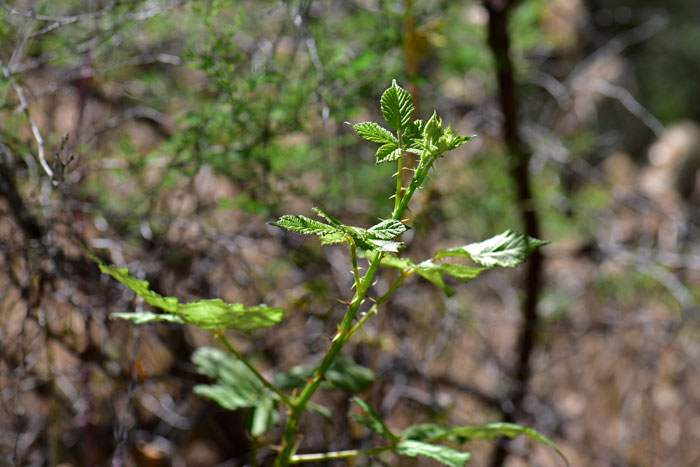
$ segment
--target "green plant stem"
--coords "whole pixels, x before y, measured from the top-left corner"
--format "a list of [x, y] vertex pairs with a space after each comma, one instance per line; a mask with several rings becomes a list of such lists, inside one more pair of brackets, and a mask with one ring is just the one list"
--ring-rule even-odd
[[365, 450], [349, 450], [329, 452], [325, 453], [303, 454], [295, 455], [291, 457], [290, 462], [293, 464], [303, 462], [309, 462], [327, 460], [347, 458], [363, 455], [374, 455], [394, 448], [394, 446], [386, 446]]
[[395, 204], [394, 211], [398, 210], [402, 196], [402, 192], [403, 184], [402, 186], [403, 172], [403, 149], [402, 134], [401, 130], [397, 130], [398, 138], [398, 149], [402, 152], [398, 160], [398, 170], [396, 175], [397, 179], [397, 182], [395, 198]]
[[322, 382], [327, 371], [331, 366], [346, 343], [355, 318], [360, 307], [363, 302], [366, 291], [369, 287], [380, 263], [381, 253], [376, 253], [363, 279], [356, 286], [356, 292], [339, 327], [339, 331], [333, 339], [331, 346], [314, 374], [292, 406], [285, 428], [280, 452], [275, 462], [275, 466], [285, 466], [289, 464], [294, 446], [294, 438], [296, 434], [300, 418], [307, 404]]
[[[367, 289], [371, 286], [374, 276], [380, 265], [382, 253], [376, 252], [364, 277], [359, 281], [359, 271], [356, 277], [356, 289], [355, 294], [339, 326], [339, 330], [333, 339], [330, 347], [313, 376], [306, 385], [294, 403], [290, 405], [291, 409], [285, 427], [280, 450], [274, 465], [280, 467], [288, 465], [291, 461], [295, 446], [294, 439], [296, 435], [300, 419], [308, 403], [324, 379], [327, 371], [335, 360], [353, 332], [353, 322], [364, 300]], [[426, 162], [420, 164], [414, 175], [408, 190], [396, 205], [392, 217], [393, 219], [400, 220], [409, 203], [411, 197], [425, 178], [434, 158], [429, 158]], [[402, 283], [396, 284], [390, 290], [392, 294]], [[380, 300], [384, 303], [390, 294], [385, 294]], [[354, 250], [351, 245], [351, 255]], [[401, 190], [400, 181], [399, 182], [399, 190]], [[356, 255], [353, 260], [356, 262]]]
[[395, 281], [387, 292], [375, 302], [375, 303], [364, 315], [351, 329], [348, 334], [348, 339], [370, 319], [372, 315], [377, 313], [379, 307], [390, 298], [391, 295], [401, 286], [408, 275], [404, 272], [402, 272], [398, 279]]
[[352, 260], [354, 278], [356, 287], [361, 283], [357, 259], [357, 254], [356, 247], [353, 242], [353, 244], [351, 244], [351, 262]]
[[427, 175], [429, 170], [436, 158], [434, 157], [429, 157], [424, 161], [421, 159], [407, 190], [394, 212], [393, 219], [400, 220], [403, 213], [407, 208], [410, 200], [414, 194], [417, 188], [421, 186]]
[[249, 369], [253, 372], [263, 385], [278, 395], [284, 404], [291, 408], [294, 404], [293, 401], [272, 384], [241, 354], [237, 351], [225, 336], [222, 330], [214, 333], [218, 339], [222, 342], [227, 349]]

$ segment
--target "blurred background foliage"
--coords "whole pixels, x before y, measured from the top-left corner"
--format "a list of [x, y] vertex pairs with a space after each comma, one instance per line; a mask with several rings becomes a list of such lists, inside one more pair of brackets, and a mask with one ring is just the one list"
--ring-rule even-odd
[[[349, 224], [370, 225], [389, 215], [392, 167], [374, 166], [373, 150], [344, 123], [380, 119], [378, 97], [394, 78], [414, 95], [418, 117], [428, 118], [434, 108], [461, 134], [479, 137], [442, 161], [413, 205], [406, 254], [420, 261], [440, 248], [487, 238], [508, 228], [523, 231], [513, 159], [504, 142], [495, 61], [488, 40], [489, 7], [512, 2], [423, 0], [230, 0], [0, 0], [0, 395], [0, 454], [13, 465], [250, 465], [253, 457], [269, 463], [271, 451], [250, 441], [244, 431], [246, 413], [228, 413], [192, 395], [192, 386], [205, 381], [189, 361], [194, 348], [211, 343], [207, 334], [168, 325], [135, 326], [107, 320], [108, 313], [144, 307], [134, 296], [103, 277], [81, 250], [80, 242], [151, 283], [159, 292], [188, 300], [213, 297], [250, 304], [263, 302], [287, 309], [286, 320], [278, 328], [231, 338], [269, 374], [315, 360], [332, 334], [351, 281], [344, 251], [267, 227], [266, 222], [286, 213], [306, 214], [317, 204]], [[553, 243], [545, 249], [530, 381], [516, 377], [523, 269], [487, 274], [449, 299], [423, 282], [413, 282], [368, 327], [351, 351], [355, 360], [373, 369], [379, 379], [363, 396], [398, 429], [416, 422], [483, 423], [510, 417], [533, 426], [557, 442], [575, 466], [697, 465], [700, 455], [700, 393], [698, 307], [700, 296], [700, 86], [700, 24], [696, 5], [681, 1], [521, 0], [509, 11], [510, 57], [514, 64], [520, 135], [532, 155], [527, 168], [542, 237]], [[305, 420], [304, 452], [372, 446], [373, 438], [345, 416], [350, 404], [346, 394], [319, 396], [336, 411], [332, 422], [311, 415]], [[490, 445], [474, 443], [474, 465], [558, 465], [556, 457], [529, 442], [507, 444], [507, 458], [497, 462]], [[358, 459], [358, 465], [406, 465], [406, 458]], [[523, 406], [513, 410], [509, 394], [524, 384]], [[41, 167], [40, 146], [54, 179]]]

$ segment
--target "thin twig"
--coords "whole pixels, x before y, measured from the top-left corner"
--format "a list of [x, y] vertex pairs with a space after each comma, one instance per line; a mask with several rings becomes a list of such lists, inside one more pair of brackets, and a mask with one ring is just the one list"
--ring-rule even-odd
[[295, 464], [293, 463], [309, 462], [336, 459], [340, 459], [354, 457], [362, 455], [373, 455], [395, 448], [392, 446], [386, 446], [382, 447], [365, 450], [346, 450], [323, 453], [305, 454], [298, 454], [291, 457], [290, 463]]
[[14, 79], [11, 74], [7, 66], [0, 59], [0, 66], [2, 69], [3, 74], [13, 87], [20, 101], [20, 110], [24, 112], [30, 125], [32, 133], [37, 144], [39, 161], [46, 174], [53, 180], [55, 174], [48, 164], [45, 158], [44, 145], [43, 139], [36, 123], [30, 113], [24, 91]]

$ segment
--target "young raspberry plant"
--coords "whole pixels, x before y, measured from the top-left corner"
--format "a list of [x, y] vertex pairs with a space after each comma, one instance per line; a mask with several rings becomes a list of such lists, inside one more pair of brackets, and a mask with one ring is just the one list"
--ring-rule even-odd
[[[455, 293], [445, 280], [447, 275], [466, 283], [492, 267], [514, 267], [524, 262], [534, 250], [549, 243], [508, 230], [485, 241], [436, 251], [432, 258], [417, 262], [398, 254], [404, 244], [398, 238], [410, 228], [403, 217], [416, 190], [424, 185], [434, 163], [448, 152], [470, 141], [473, 137], [459, 136], [434, 113], [427, 122], [413, 118], [414, 104], [410, 95], [394, 81], [381, 97], [381, 111], [391, 130], [373, 122], [351, 124], [359, 135], [369, 141], [380, 145], [376, 152], [376, 164], [395, 163], [397, 167], [393, 209], [391, 216], [368, 228], [347, 225], [318, 207], [313, 209], [320, 221], [301, 215], [285, 215], [271, 225], [303, 234], [318, 236], [323, 245], [345, 243], [349, 249], [354, 281], [352, 299], [339, 301], [345, 305], [345, 314], [320, 363], [314, 366], [298, 366], [277, 375], [270, 381], [234, 347], [223, 333], [228, 330], [248, 331], [279, 324], [285, 315], [281, 309], [262, 305], [248, 307], [239, 303], [226, 303], [219, 299], [203, 300], [181, 304], [175, 297], [164, 297], [150, 290], [147, 282], [132, 277], [128, 270], [106, 265], [90, 253], [100, 269], [131, 289], [148, 304], [163, 311], [157, 313], [149, 311], [113, 313], [112, 318], [131, 320], [137, 324], [160, 321], [194, 325], [213, 333], [227, 351], [208, 347], [197, 349], [192, 358], [199, 371], [213, 380], [212, 384], [195, 386], [194, 391], [200, 396], [211, 399], [226, 409], [251, 408], [247, 429], [256, 440], [282, 421], [284, 425], [280, 442], [272, 448], [276, 451], [275, 466], [374, 455], [387, 451], [410, 457], [428, 457], [444, 465], [462, 467], [472, 458], [469, 452], [442, 444], [446, 442], [459, 446], [473, 440], [491, 440], [502, 436], [510, 438], [525, 435], [552, 448], [566, 461], [562, 453], [548, 438], [528, 427], [510, 423], [451, 427], [435, 424], [412, 425], [397, 433], [390, 430], [380, 415], [358, 396], [352, 399], [367, 415], [351, 415], [354, 420], [380, 435], [384, 442], [374, 448], [363, 450], [352, 449], [319, 453], [297, 453], [300, 444], [299, 421], [306, 410], [332, 419], [332, 410], [311, 402], [318, 389], [333, 389], [359, 395], [374, 382], [374, 373], [341, 352], [352, 337], [412, 275], [416, 274], [434, 284], [449, 296]], [[401, 272], [385, 294], [368, 301], [368, 293], [380, 268], [396, 268]], [[417, 156], [411, 180], [404, 186], [401, 175], [404, 170], [404, 158], [408, 152]], [[447, 261], [452, 258], [465, 258], [473, 262], [473, 266]], [[371, 300], [371, 305], [360, 315], [360, 309]], [[365, 268], [360, 267], [360, 260], [368, 262]]]

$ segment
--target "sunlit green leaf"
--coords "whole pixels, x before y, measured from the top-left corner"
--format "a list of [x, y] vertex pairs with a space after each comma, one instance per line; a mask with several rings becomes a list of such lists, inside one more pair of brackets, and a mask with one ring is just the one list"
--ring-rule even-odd
[[279, 227], [304, 234], [327, 235], [335, 233], [336, 229], [328, 225], [301, 215], [284, 215], [276, 222], [271, 222], [270, 225]]
[[148, 311], [143, 311], [141, 312], [120, 312], [112, 313], [108, 316], [112, 319], [119, 319], [130, 320], [137, 324], [144, 324], [152, 322], [168, 322], [184, 324], [185, 320], [181, 317], [177, 315], [168, 313], [162, 313], [158, 314]]
[[422, 456], [431, 458], [445, 465], [452, 467], [464, 467], [467, 462], [471, 459], [471, 453], [462, 453], [446, 446], [437, 445], [411, 440], [404, 440], [397, 444], [396, 449], [397, 453], [412, 457]]
[[180, 304], [176, 297], [164, 297], [150, 290], [148, 282], [131, 277], [129, 270], [106, 265], [93, 254], [88, 251], [92, 259], [96, 261], [103, 272], [113, 277], [136, 293], [152, 306], [164, 309], [168, 313], [158, 314], [149, 312], [129, 313], [112, 313], [111, 318], [130, 320], [138, 324], [160, 321], [193, 324], [208, 330], [233, 330], [249, 331], [259, 328], [273, 326], [282, 320], [284, 313], [282, 309], [260, 305], [248, 308], [240, 303], [227, 303], [219, 299], [207, 299]]
[[409, 93], [402, 88], [393, 80], [392, 85], [383, 94], [381, 98], [381, 108], [385, 119], [390, 126], [396, 130], [402, 130], [408, 127], [412, 120], [414, 109], [413, 101]]
[[367, 231], [370, 236], [377, 239], [386, 240], [390, 240], [402, 234], [408, 230], [407, 226], [398, 220], [392, 219], [387, 219], [373, 226]]
[[507, 230], [503, 233], [485, 241], [438, 251], [435, 258], [450, 257], [464, 257], [469, 258], [477, 263], [487, 267], [497, 266], [510, 267], [514, 267], [525, 261], [530, 254], [536, 249], [550, 242], [540, 240]]
[[182, 315], [186, 321], [208, 330], [224, 330], [235, 329], [243, 331], [248, 331], [259, 328], [273, 326], [282, 320], [284, 313], [280, 308], [275, 308], [262, 305], [247, 308], [241, 303], [226, 303], [219, 299], [211, 299], [192, 302], [178, 306], [178, 313]]
[[173, 313], [177, 311], [178, 303], [178, 299], [174, 297], [164, 297], [149, 289], [149, 283], [144, 280], [140, 280], [131, 276], [130, 271], [125, 268], [118, 268], [115, 266], [106, 265], [100, 260], [93, 256], [93, 259], [96, 260], [101, 271], [111, 276], [120, 282], [125, 285], [139, 296], [143, 298], [148, 304], [162, 309], [168, 312]]
[[362, 122], [351, 126], [365, 139], [374, 142], [383, 144], [392, 143], [396, 145], [397, 141], [396, 137], [391, 132], [377, 124], [373, 122]]
[[413, 271], [445, 292], [447, 296], [452, 296], [455, 292], [444, 280], [443, 275], [449, 275], [455, 277], [461, 281], [466, 282], [477, 277], [482, 272], [488, 268], [477, 268], [464, 265], [447, 263], [437, 263], [432, 260], [427, 260], [417, 265], [406, 258], [399, 258], [392, 256], [384, 256], [381, 261], [381, 265], [398, 269], [405, 271]]
[[396, 161], [401, 157], [402, 153], [398, 148], [397, 144], [392, 142], [382, 145], [377, 151], [375, 156], [377, 164], [388, 162]]

